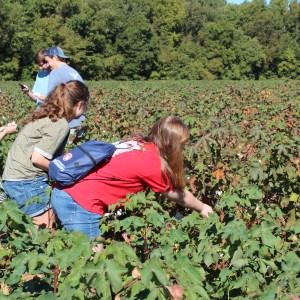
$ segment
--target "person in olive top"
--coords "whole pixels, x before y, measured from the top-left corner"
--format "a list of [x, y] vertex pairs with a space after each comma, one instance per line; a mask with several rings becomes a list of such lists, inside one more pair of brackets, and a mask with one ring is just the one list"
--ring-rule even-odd
[[63, 84], [59, 84], [56, 88], [40, 106], [39, 109], [33, 111], [32, 115], [24, 122], [26, 124], [15, 140], [9, 152], [2, 177], [2, 181], [3, 187], [8, 196], [13, 200], [24, 213], [33, 218], [33, 222], [41, 228], [46, 227], [51, 227], [55, 219], [49, 203], [50, 193], [47, 189], [50, 189], [47, 174], [48, 167], [51, 160], [62, 153], [67, 141], [69, 133], [69, 122], [74, 119], [80, 117], [86, 110], [89, 99], [89, 93], [88, 89], [82, 82], [73, 80]]

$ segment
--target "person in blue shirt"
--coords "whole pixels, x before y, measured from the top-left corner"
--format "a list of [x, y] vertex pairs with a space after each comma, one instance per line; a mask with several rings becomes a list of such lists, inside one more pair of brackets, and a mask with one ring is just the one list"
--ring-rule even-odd
[[34, 62], [39, 66], [40, 72], [37, 73], [36, 79], [33, 87], [31, 91], [28, 86], [24, 85], [24, 88], [22, 89], [23, 93], [27, 95], [31, 100], [35, 102], [37, 106], [39, 105], [45, 100], [48, 93], [48, 89], [49, 77], [51, 69], [48, 64], [45, 60], [45, 54], [47, 50], [48, 49], [41, 49], [41, 50], [37, 52], [34, 58]]
[[[69, 57], [65, 55], [61, 48], [57, 46], [54, 46], [46, 50], [45, 57], [45, 61], [50, 65], [51, 71], [49, 77], [49, 81], [48, 90], [47, 94], [50, 94], [54, 90], [57, 85], [61, 83], [65, 83], [71, 80], [76, 80], [82, 82], [84, 81], [81, 76], [75, 69], [71, 67], [66, 63], [66, 59], [69, 59]], [[79, 119], [75, 119], [70, 122], [69, 125], [71, 129], [78, 128], [85, 119], [83, 114]]]

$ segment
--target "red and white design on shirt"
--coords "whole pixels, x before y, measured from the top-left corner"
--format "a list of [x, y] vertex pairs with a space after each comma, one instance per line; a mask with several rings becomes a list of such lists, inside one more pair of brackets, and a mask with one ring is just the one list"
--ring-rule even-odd
[[64, 155], [62, 159], [64, 160], [62, 161], [67, 161], [71, 159], [73, 155], [71, 154], [73, 153], [68, 153]]
[[120, 154], [125, 152], [129, 152], [135, 150], [143, 151], [142, 144], [136, 141], [134, 141], [120, 142], [122, 141], [114, 143], [117, 148], [117, 149], [114, 153], [112, 157], [114, 157]]

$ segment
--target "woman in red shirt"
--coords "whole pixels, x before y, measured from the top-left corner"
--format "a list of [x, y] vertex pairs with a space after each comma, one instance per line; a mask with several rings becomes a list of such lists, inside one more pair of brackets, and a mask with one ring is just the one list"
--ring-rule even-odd
[[185, 124], [178, 117], [168, 116], [156, 122], [146, 137], [137, 137], [120, 145], [108, 162], [101, 163], [80, 181], [69, 187], [55, 187], [52, 193], [51, 200], [53, 208], [61, 223], [66, 229], [84, 232], [90, 238], [100, 235], [99, 221], [107, 210], [109, 205], [118, 203], [120, 199], [125, 199], [127, 194], [134, 194], [145, 190], [148, 186], [155, 192], [161, 192], [168, 198], [180, 205], [197, 211], [206, 217], [213, 212], [212, 208], [195, 198], [192, 193], [184, 189], [185, 183], [182, 147], [189, 137], [189, 132]]

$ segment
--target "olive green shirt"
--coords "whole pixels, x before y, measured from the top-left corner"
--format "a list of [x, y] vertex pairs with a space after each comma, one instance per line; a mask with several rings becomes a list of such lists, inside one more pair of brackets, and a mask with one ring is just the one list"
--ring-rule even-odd
[[37, 167], [31, 162], [31, 158], [33, 151], [38, 153], [50, 160], [62, 154], [68, 138], [69, 132], [69, 126], [67, 120], [64, 118], [60, 119], [56, 122], [51, 121], [48, 117], [46, 117], [27, 124], [18, 135], [8, 154], [4, 171], [2, 178], [4, 180], [30, 180], [42, 176], [47, 176], [47, 173], [41, 169]]

